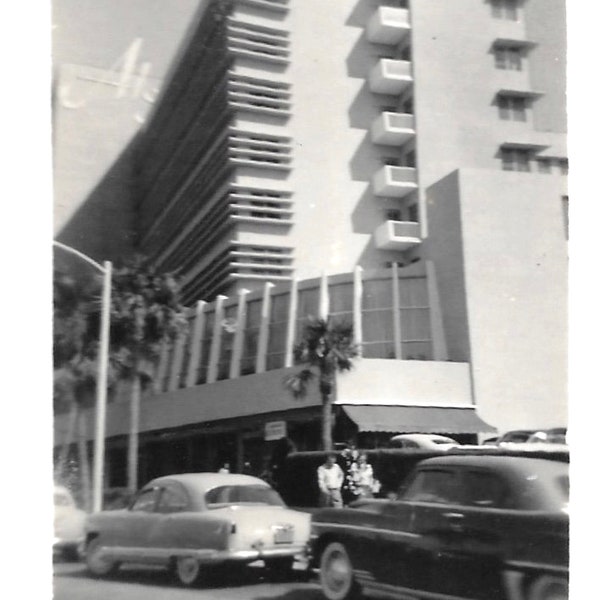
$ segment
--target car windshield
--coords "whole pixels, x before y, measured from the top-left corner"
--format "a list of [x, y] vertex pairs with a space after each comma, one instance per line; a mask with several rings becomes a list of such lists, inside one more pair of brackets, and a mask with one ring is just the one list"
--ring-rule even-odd
[[206, 497], [206, 502], [209, 508], [217, 508], [226, 505], [236, 505], [240, 504], [249, 505], [259, 505], [284, 506], [282, 499], [276, 491], [267, 486], [259, 485], [228, 485], [214, 488], [207, 492]]

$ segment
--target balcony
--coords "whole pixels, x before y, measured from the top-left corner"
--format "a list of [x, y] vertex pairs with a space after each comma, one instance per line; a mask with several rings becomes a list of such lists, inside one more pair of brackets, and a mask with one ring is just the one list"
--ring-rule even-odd
[[418, 222], [406, 221], [399, 221], [387, 220], [378, 227], [375, 231], [375, 244], [378, 249], [389, 250], [398, 250], [402, 251], [417, 245], [421, 243], [420, 230], [420, 226]]
[[403, 144], [415, 136], [414, 122], [414, 115], [391, 112], [382, 112], [373, 122], [371, 128], [371, 138], [373, 143], [386, 145], [399, 146]]
[[369, 87], [372, 92], [376, 93], [392, 95], [397, 95], [404, 91], [408, 86], [412, 84], [411, 63], [408, 61], [399, 60], [395, 59], [381, 58], [371, 70], [369, 74]]
[[375, 195], [378, 196], [399, 198], [403, 197], [417, 189], [417, 169], [412, 167], [402, 167], [386, 165], [374, 174], [372, 181]]
[[410, 30], [409, 13], [407, 9], [383, 6], [379, 6], [367, 25], [366, 33], [367, 39], [372, 43], [396, 45], [400, 43]]

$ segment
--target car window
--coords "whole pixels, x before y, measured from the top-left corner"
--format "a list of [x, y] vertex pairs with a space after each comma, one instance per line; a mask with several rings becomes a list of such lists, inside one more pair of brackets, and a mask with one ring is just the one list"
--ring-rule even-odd
[[158, 488], [148, 488], [141, 491], [136, 498], [133, 503], [130, 510], [132, 511], [147, 512], [153, 512], [155, 504], [158, 493]]
[[508, 487], [505, 481], [500, 478], [497, 474], [483, 470], [466, 470], [463, 474], [462, 486], [463, 494], [463, 500], [466, 505], [493, 508], [514, 508], [514, 503]]
[[427, 469], [417, 472], [414, 479], [403, 495], [403, 500], [421, 502], [444, 503], [456, 503], [458, 499], [458, 490], [456, 474], [452, 469]]
[[174, 484], [167, 484], [162, 490], [158, 504], [157, 511], [163, 513], [181, 512], [187, 510], [189, 507], [189, 501], [186, 492], [181, 486]]
[[261, 485], [228, 485], [214, 488], [208, 491], [205, 498], [209, 509], [226, 504], [260, 504], [276, 506], [283, 506], [284, 504], [278, 493], [270, 487]]

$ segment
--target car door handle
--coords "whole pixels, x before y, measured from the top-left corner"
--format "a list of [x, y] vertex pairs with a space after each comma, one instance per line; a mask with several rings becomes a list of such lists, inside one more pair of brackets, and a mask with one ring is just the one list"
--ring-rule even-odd
[[443, 515], [449, 522], [450, 529], [456, 532], [463, 532], [463, 526], [464, 514], [460, 513], [452, 512], [443, 513]]

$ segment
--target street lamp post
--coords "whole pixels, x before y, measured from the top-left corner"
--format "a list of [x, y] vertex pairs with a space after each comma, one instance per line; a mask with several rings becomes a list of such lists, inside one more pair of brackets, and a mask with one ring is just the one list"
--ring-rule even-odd
[[103, 476], [104, 468], [106, 416], [108, 368], [109, 350], [110, 318], [111, 285], [112, 277], [112, 265], [111, 261], [104, 261], [103, 266], [78, 250], [59, 242], [53, 241], [55, 246], [78, 257], [92, 265], [103, 274], [103, 283], [101, 307], [100, 342], [98, 361], [98, 372], [96, 380], [96, 415], [94, 445], [93, 488], [92, 510], [96, 512], [102, 509]]

